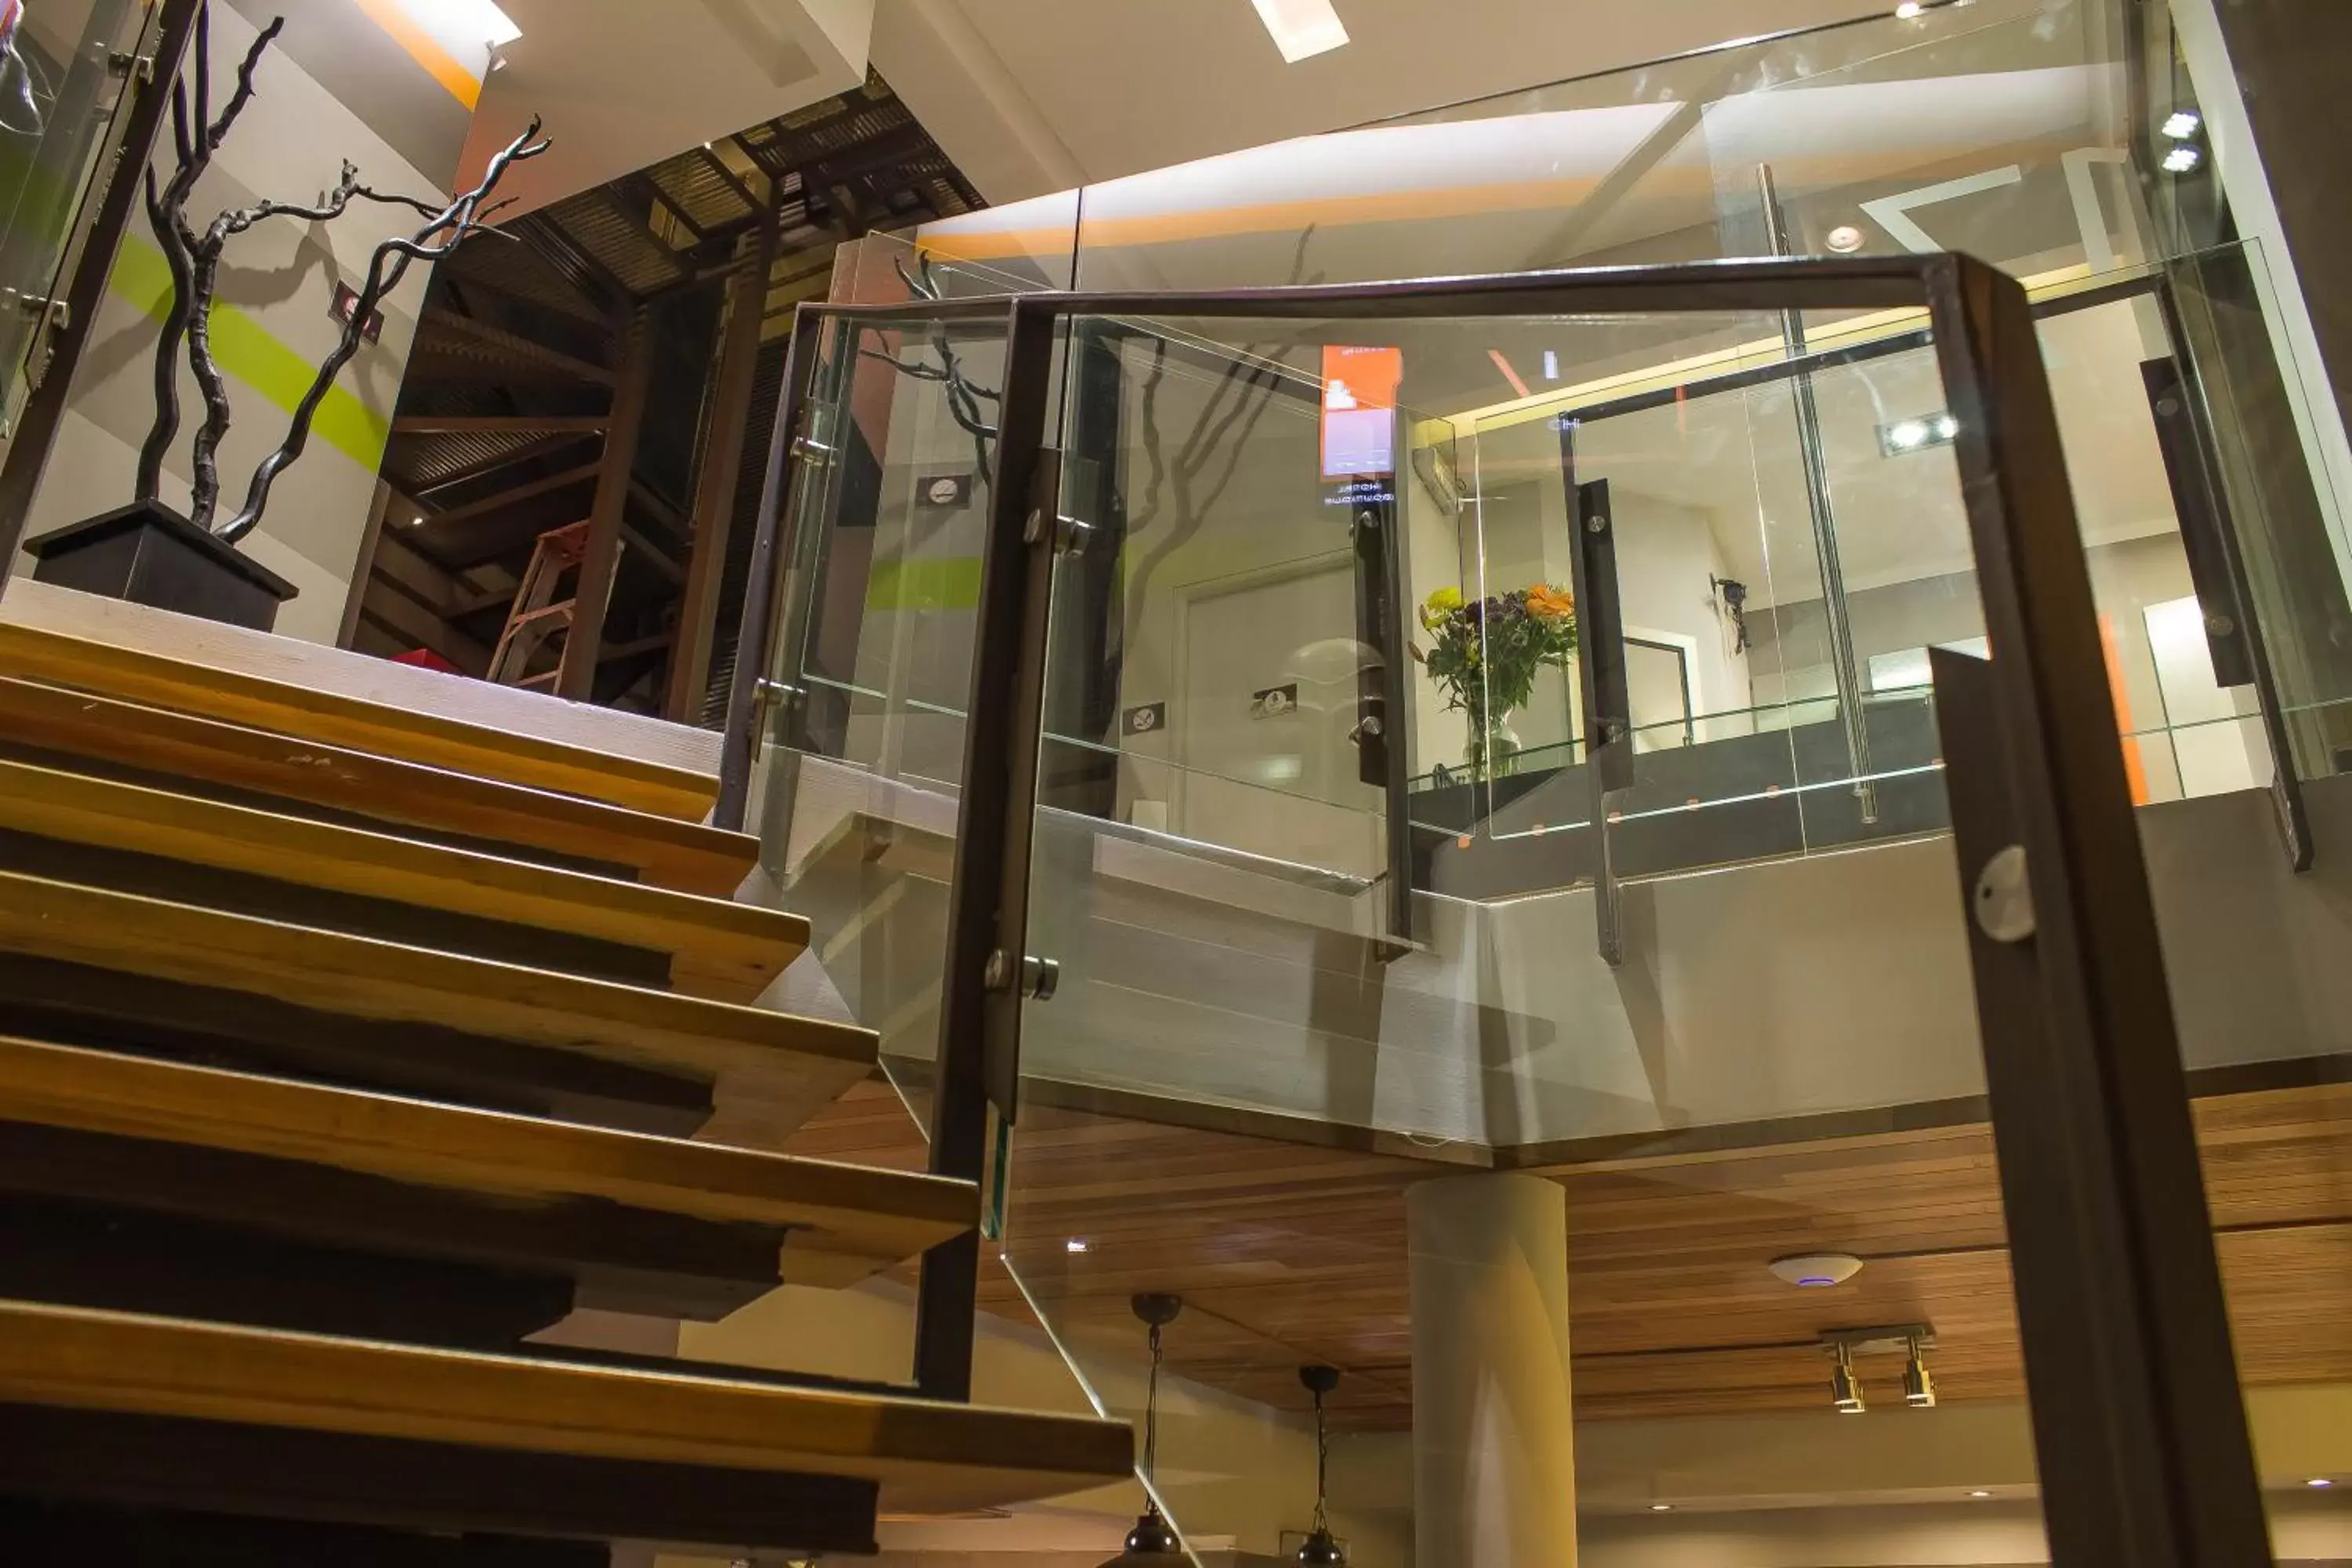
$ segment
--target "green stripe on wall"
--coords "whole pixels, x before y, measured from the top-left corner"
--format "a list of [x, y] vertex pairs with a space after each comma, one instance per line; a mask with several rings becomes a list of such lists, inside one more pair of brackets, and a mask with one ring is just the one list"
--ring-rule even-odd
[[978, 605], [982, 561], [977, 556], [887, 561], [876, 563], [871, 570], [866, 607], [876, 610], [919, 610], [969, 609]]
[[[223, 371], [256, 390], [289, 415], [293, 411], [317, 375], [318, 366], [276, 339], [249, 313], [233, 304], [216, 300], [211, 314], [211, 339], [215, 361]], [[373, 410], [339, 384], [330, 389], [314, 419], [313, 436], [344, 453], [373, 474], [380, 468], [390, 428], [389, 416]], [[173, 290], [169, 264], [159, 247], [141, 236], [126, 235], [109, 284], [112, 290], [160, 323], [167, 316]]]

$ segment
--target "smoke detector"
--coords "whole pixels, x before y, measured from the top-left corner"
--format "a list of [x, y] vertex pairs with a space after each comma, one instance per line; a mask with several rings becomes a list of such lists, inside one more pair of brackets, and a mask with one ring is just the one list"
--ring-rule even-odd
[[1773, 1259], [1768, 1267], [1777, 1278], [1792, 1286], [1810, 1289], [1828, 1288], [1844, 1283], [1859, 1273], [1864, 1266], [1862, 1259], [1847, 1254], [1824, 1253], [1797, 1255]]

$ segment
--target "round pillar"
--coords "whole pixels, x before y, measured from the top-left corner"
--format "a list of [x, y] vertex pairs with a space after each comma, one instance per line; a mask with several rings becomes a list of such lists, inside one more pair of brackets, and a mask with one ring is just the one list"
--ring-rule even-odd
[[1564, 1189], [1548, 1179], [1517, 1174], [1481, 1174], [1426, 1181], [1408, 1189], [1416, 1562], [1450, 1568], [1575, 1568], [1574, 1440], [1570, 1377], [1570, 1328]]

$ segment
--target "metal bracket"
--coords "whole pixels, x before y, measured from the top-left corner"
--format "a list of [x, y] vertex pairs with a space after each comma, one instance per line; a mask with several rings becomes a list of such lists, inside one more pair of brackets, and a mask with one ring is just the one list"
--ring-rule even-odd
[[1024, 542], [1034, 545], [1049, 541], [1055, 554], [1069, 554], [1083, 552], [1095, 531], [1094, 522], [1065, 514], [1060, 508], [1066, 466], [1074, 479], [1084, 479], [1083, 469], [1095, 466], [1088, 460], [1068, 457], [1056, 447], [1040, 448], [1024, 535]]
[[107, 58], [107, 68], [110, 75], [117, 79], [132, 80], [141, 86], [152, 85], [155, 79], [155, 60], [152, 55], [142, 56], [127, 51], [110, 51]]
[[[1019, 994], [1032, 1000], [1045, 1002], [1052, 1001], [1058, 991], [1061, 966], [1056, 960], [1028, 954], [1021, 962], [1018, 982]], [[990, 954], [983, 978], [987, 990], [1000, 993], [1014, 988], [1013, 968], [1009, 955], [999, 948]]]

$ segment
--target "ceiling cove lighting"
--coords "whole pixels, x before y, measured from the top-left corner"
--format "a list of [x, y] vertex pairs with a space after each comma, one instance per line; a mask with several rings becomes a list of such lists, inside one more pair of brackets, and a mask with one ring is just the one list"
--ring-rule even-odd
[[1293, 63], [1344, 47], [1351, 40], [1329, 0], [1251, 0], [1286, 63]]

